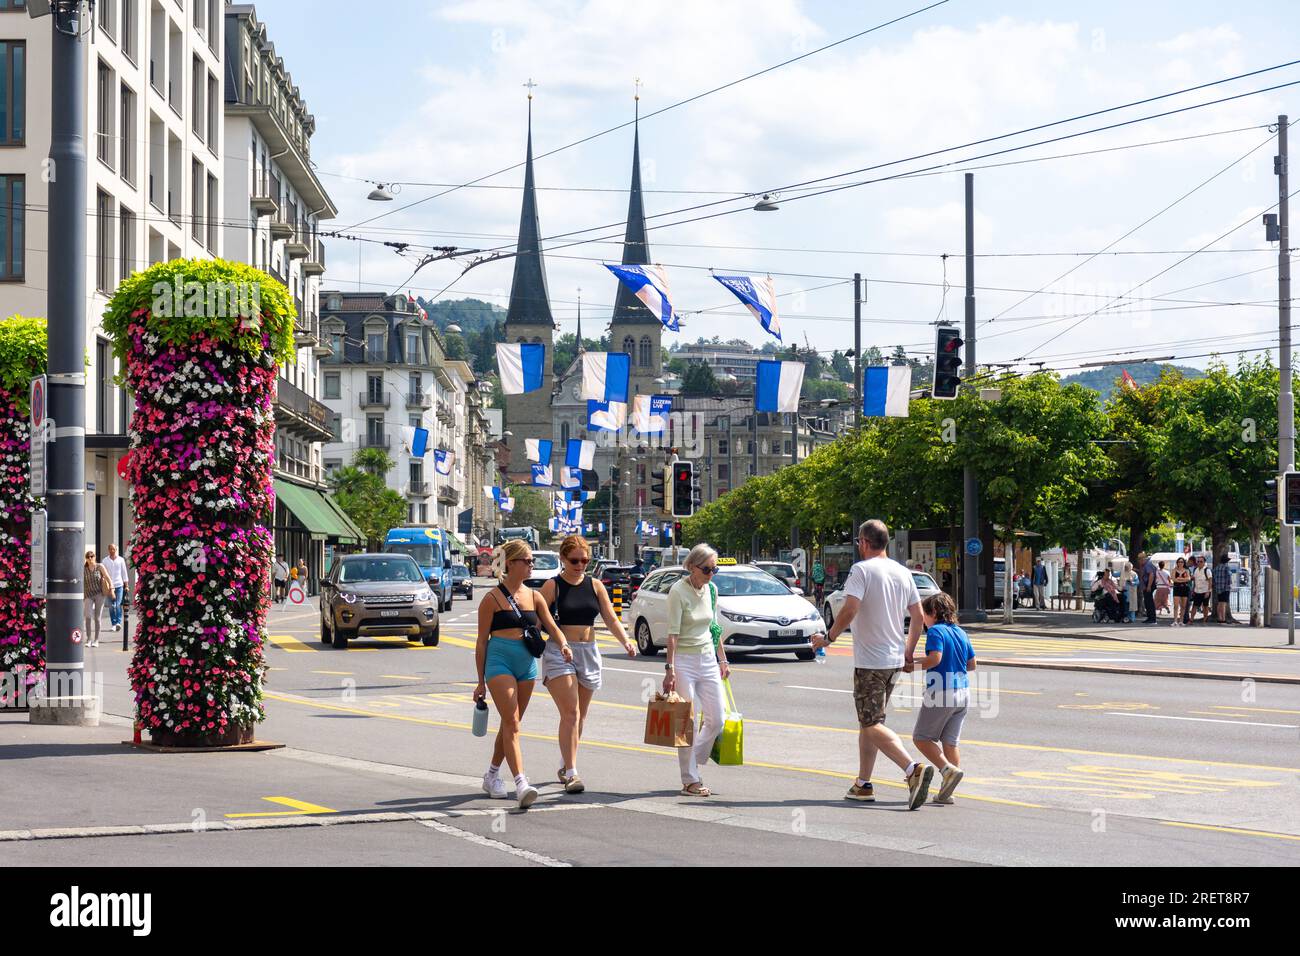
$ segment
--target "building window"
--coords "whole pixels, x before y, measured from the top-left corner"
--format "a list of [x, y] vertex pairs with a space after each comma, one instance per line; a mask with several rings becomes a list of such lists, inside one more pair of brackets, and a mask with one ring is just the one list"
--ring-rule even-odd
[[206, 177], [207, 191], [207, 239], [206, 243], [209, 251], [216, 255], [218, 243], [218, 182], [216, 177], [209, 172]]
[[784, 441], [784, 454], [788, 456], [792, 454], [792, 442], [788, 439]]
[[418, 364], [420, 360], [419, 337], [418, 331], [412, 330], [408, 330], [406, 338], [406, 343], [407, 360], [408, 364]]
[[117, 24], [115, 0], [98, 0], [98, 7], [97, 12], [99, 29], [112, 41], [115, 36]]
[[135, 245], [136, 215], [124, 207], [119, 207], [119, 279], [124, 280], [135, 271]]
[[133, 186], [136, 182], [137, 146], [136, 117], [136, 93], [124, 84], [121, 84], [119, 97], [120, 149], [119, 173], [124, 180]]
[[97, 339], [95, 356], [96, 368], [96, 431], [102, 435], [111, 431], [110, 416], [111, 406], [111, 379], [112, 367], [110, 342], [103, 339]]
[[97, 244], [96, 254], [97, 258], [97, 287], [99, 291], [110, 294], [115, 286], [113, 278], [114, 253], [113, 242], [115, 221], [113, 201], [110, 195], [102, 191], [97, 191], [96, 222]]
[[207, 77], [207, 144], [211, 152], [216, 156], [218, 148], [219, 131], [218, 127], [221, 115], [218, 103], [219, 87], [215, 76], [209, 73]]
[[412, 458], [409, 463], [409, 481], [414, 485], [422, 484], [424, 480], [423, 475], [423, 461], [418, 458]]
[[341, 423], [342, 417], [340, 413], [332, 413], [330, 416], [330, 428], [332, 437], [331, 441], [338, 442], [342, 441], [341, 430]]
[[342, 467], [342, 461], [338, 459], [326, 459], [324, 463], [325, 477], [332, 478], [334, 474]]
[[717, 466], [717, 478], [721, 481], [730, 481], [730, 466], [724, 463]]
[[140, 0], [121, 0], [122, 5], [121, 24], [121, 47], [123, 52], [132, 63], [137, 63], [137, 4]]
[[24, 229], [25, 221], [25, 176], [0, 175], [0, 280], [24, 280], [25, 241]]
[[724, 437], [717, 440], [717, 446], [718, 454], [723, 455], [727, 455], [727, 441]]
[[631, 364], [636, 364], [636, 343], [634, 337], [628, 336], [623, 339], [622, 351], [628, 354], [630, 357]]
[[569, 422], [566, 421], [561, 423], [561, 447], [566, 448], [569, 440], [570, 432], [570, 427]]
[[640, 348], [638, 364], [643, 367], [652, 367], [651, 350], [651, 339], [647, 336], [643, 336], [640, 342]]
[[335, 372], [333, 373], [326, 373], [323, 378], [323, 397], [327, 399], [341, 399], [341, 381], [339, 373]]
[[383, 385], [382, 376], [373, 374], [367, 376], [367, 401], [373, 404], [382, 402], [383, 398]]
[[192, 129], [195, 135], [200, 141], [204, 140], [207, 127], [205, 117], [205, 95], [206, 87], [204, 81], [206, 74], [202, 61], [196, 56], [192, 58], [191, 83], [191, 113]]
[[410, 372], [408, 375], [408, 394], [411, 399], [417, 399], [422, 397], [423, 393], [422, 376], [422, 372]]
[[382, 447], [384, 444], [384, 421], [382, 416], [367, 416], [367, 444], [373, 447]]
[[2, 40], [0, 44], [0, 145], [23, 145], [25, 141], [25, 41]]
[[191, 229], [193, 238], [197, 242], [202, 242], [204, 237], [203, 225], [204, 211], [204, 172], [202, 164], [192, 158], [191, 167]]
[[99, 61], [97, 79], [97, 158], [111, 169], [114, 168], [117, 145], [115, 138], [114, 120], [117, 101], [117, 90], [113, 72], [103, 61]]
[[385, 337], [384, 332], [368, 332], [366, 339], [367, 343], [366, 350], [366, 361], [372, 363], [382, 363], [386, 360]]

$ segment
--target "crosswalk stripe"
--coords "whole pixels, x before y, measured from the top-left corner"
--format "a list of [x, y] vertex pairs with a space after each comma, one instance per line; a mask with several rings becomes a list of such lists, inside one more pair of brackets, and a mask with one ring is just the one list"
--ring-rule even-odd
[[311, 652], [315, 652], [317, 648], [309, 645], [297, 638], [290, 635], [268, 635], [268, 639], [272, 644], [289, 653]]

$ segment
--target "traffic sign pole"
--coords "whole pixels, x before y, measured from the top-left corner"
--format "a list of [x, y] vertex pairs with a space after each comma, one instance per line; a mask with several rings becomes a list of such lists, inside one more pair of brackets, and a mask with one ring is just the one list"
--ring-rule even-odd
[[[966, 244], [965, 263], [966, 283], [965, 306], [965, 377], [969, 383], [973, 382], [976, 374], [976, 337], [974, 279], [974, 240], [973, 173], [965, 173], [965, 238]], [[961, 593], [959, 619], [963, 622], [985, 622], [988, 616], [979, 606], [979, 552], [970, 555], [969, 548], [961, 563]], [[973, 539], [978, 542], [979, 529], [979, 489], [973, 470], [968, 466], [963, 469], [963, 536], [968, 542]], [[974, 384], [966, 384], [967, 389], [976, 388]]]

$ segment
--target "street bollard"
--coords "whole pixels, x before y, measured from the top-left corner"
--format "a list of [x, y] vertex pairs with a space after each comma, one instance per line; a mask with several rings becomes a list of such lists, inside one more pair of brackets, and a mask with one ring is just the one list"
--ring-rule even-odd
[[129, 644], [130, 622], [129, 615], [130, 601], [128, 596], [124, 595], [121, 609], [122, 619], [122, 651], [129, 651]]

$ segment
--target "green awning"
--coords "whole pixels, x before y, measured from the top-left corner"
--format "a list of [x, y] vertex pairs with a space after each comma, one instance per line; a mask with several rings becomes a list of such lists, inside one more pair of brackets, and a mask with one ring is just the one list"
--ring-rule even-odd
[[341, 543], [356, 543], [360, 541], [354, 525], [349, 522], [345, 523], [338, 510], [329, 503], [327, 499], [316, 490], [302, 487], [276, 478], [274, 486], [277, 497], [311, 534], [313, 540], [323, 540], [330, 537], [337, 537]]
[[451, 551], [458, 551], [463, 555], [467, 555], [471, 553], [464, 543], [456, 534], [449, 531], [444, 531], [451, 544]]
[[367, 539], [365, 532], [360, 529], [334, 498], [327, 494], [322, 498], [339, 518], [343, 526], [348, 531], [347, 535], [339, 535], [339, 542], [345, 544], [364, 544]]

